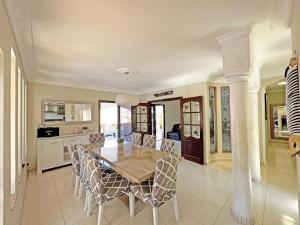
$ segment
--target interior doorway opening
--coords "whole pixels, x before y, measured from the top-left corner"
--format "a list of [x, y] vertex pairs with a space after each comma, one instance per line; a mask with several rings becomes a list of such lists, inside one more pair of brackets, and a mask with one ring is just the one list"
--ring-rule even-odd
[[164, 138], [174, 140], [176, 143], [176, 152], [181, 153], [181, 130], [180, 126], [181, 122], [180, 107], [180, 98], [175, 98], [173, 99], [165, 99], [152, 101], [148, 102], [151, 104], [152, 132], [153, 135], [156, 135], [156, 148], [159, 149], [162, 141]]

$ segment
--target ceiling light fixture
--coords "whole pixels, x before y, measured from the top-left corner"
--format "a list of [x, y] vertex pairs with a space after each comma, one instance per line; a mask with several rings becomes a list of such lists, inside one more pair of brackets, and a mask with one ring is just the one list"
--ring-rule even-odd
[[282, 82], [278, 82], [278, 85], [286, 85], [288, 83], [285, 81], [280, 81]]
[[120, 68], [116, 71], [120, 74], [126, 76], [131, 76], [137, 74], [137, 71], [133, 69], [126, 67], [122, 68]]

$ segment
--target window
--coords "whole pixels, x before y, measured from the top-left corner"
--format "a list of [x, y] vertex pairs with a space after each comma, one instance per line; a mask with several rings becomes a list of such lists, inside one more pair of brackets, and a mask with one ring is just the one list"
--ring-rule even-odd
[[16, 193], [16, 184], [17, 166], [16, 143], [16, 136], [17, 138], [16, 129], [16, 84], [17, 80], [16, 73], [16, 58], [13, 50], [11, 48], [11, 132], [10, 136], [11, 144], [11, 192], [12, 194]]
[[1, 49], [0, 50], [0, 162], [1, 160], [0, 167], [0, 218], [3, 218], [3, 212], [4, 194], [4, 170], [3, 165], [4, 149], [4, 55]]

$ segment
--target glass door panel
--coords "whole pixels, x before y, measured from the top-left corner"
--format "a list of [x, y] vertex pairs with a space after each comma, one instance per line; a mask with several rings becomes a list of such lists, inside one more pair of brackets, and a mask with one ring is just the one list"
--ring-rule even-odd
[[119, 128], [120, 138], [124, 138], [124, 140], [128, 141], [130, 140], [131, 130], [131, 106], [120, 106], [120, 117]]
[[216, 87], [209, 87], [209, 117], [210, 135], [210, 152], [212, 153], [216, 153], [217, 151], [217, 138], [216, 119]]
[[118, 105], [113, 102], [100, 102], [100, 132], [104, 134], [105, 138], [105, 140], [116, 140], [118, 136]]
[[221, 109], [222, 129], [222, 148], [223, 152], [231, 152], [231, 124], [230, 105], [230, 90], [228, 86], [226, 87], [221, 87]]

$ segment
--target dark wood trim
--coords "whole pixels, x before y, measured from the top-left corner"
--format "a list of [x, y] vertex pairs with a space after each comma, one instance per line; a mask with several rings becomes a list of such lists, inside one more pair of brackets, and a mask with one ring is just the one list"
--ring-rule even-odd
[[[203, 109], [203, 96], [197, 96], [193, 97], [183, 98], [180, 102], [181, 125], [181, 139], [182, 155], [184, 158], [197, 163], [204, 165], [204, 147], [203, 120]], [[184, 130], [183, 105], [185, 102], [189, 102], [191, 101], [195, 101], [199, 102], [199, 108], [200, 118], [199, 125], [195, 124], [195, 126], [199, 126], [200, 134], [200, 139], [195, 139], [197, 138], [192, 137], [192, 114], [197, 112], [190, 112], [190, 124], [189, 122], [191, 136], [189, 137], [185, 137], [184, 134]], [[200, 152], [199, 156], [195, 155], [195, 150], [192, 154], [190, 151], [191, 148], [199, 150]], [[186, 148], [189, 149], [187, 153]]]
[[147, 101], [150, 103], [162, 102], [167, 101], [172, 101], [179, 100], [183, 99], [182, 95], [181, 97], [177, 97], [162, 99]]
[[274, 132], [274, 125], [273, 120], [274, 122], [273, 112], [273, 108], [279, 106], [286, 106], [286, 104], [284, 103], [277, 103], [275, 104], [270, 104], [269, 107], [269, 114], [270, 122], [269, 120], [270, 125], [271, 139], [278, 140], [288, 140], [288, 138], [280, 137], [275, 137]]

